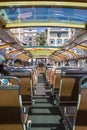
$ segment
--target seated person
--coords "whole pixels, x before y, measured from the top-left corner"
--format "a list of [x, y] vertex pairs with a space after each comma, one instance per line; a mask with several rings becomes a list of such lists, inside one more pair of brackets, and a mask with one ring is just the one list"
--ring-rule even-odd
[[[0, 55], [0, 76], [4, 76], [3, 75], [7, 76], [9, 73], [7, 70], [5, 62], [7, 61], [5, 60], [4, 56]], [[6, 79], [1, 79], [0, 82], [0, 84], [8, 84], [10, 82]]]

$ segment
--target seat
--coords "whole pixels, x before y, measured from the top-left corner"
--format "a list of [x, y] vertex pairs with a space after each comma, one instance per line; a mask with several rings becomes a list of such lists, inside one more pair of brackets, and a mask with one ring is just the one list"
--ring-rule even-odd
[[[10, 72], [10, 75], [15, 76], [20, 79], [21, 83], [21, 89], [22, 101], [24, 106], [29, 105], [32, 103], [32, 81], [31, 74], [28, 70], [27, 72], [25, 71], [21, 72], [23, 71], [18, 72], [17, 70], [17, 72], [13, 71], [15, 72]], [[15, 81], [12, 81], [13, 84], [15, 84]]]
[[53, 88], [54, 84], [54, 80], [55, 78], [54, 79], [55, 75], [55, 71], [51, 71], [50, 78], [50, 84]]
[[84, 81], [86, 81], [87, 83], [87, 76], [85, 77], [83, 77], [80, 81], [80, 89], [78, 98], [79, 100], [77, 107], [77, 112], [74, 125], [73, 128], [73, 130], [75, 129], [76, 130], [87, 130], [87, 86], [85, 86], [81, 83]]
[[55, 78], [54, 83], [54, 93], [60, 94], [59, 93], [60, 87], [61, 83], [60, 85], [61, 81], [60, 83], [61, 79], [61, 77], [62, 71], [68, 69], [67, 67], [61, 66], [63, 67], [59, 67], [55, 69], [55, 76], [54, 80]]
[[49, 85], [50, 82], [50, 78], [52, 67], [48, 67], [50, 68], [47, 68], [46, 73], [46, 78]]
[[61, 91], [60, 89], [60, 95], [59, 93], [60, 98], [59, 101], [60, 99], [59, 104], [59, 105], [66, 106], [76, 105], [78, 100], [78, 89], [79, 79], [77, 78], [71, 78], [67, 77], [69, 78], [62, 78], [61, 81], [61, 89], [60, 87]]
[[79, 86], [79, 82], [83, 75], [84, 75], [83, 71], [80, 72], [80, 70], [79, 72], [80, 68], [73, 68], [69, 69], [66, 69], [62, 71], [60, 85], [61, 83], [59, 94], [59, 105], [64, 106], [76, 106], [78, 101], [78, 96]]
[[46, 69], [42, 66], [39, 66], [38, 69], [38, 74], [44, 74], [45, 70]]
[[78, 102], [78, 96], [79, 86], [79, 82], [82, 77], [84, 77], [84, 75], [87, 75], [87, 71], [82, 69], [83, 68], [70, 68], [72, 69], [67, 69], [62, 72], [61, 80], [60, 95], [59, 93], [60, 98], [59, 105], [66, 106], [73, 106], [71, 105], [76, 106]]
[[58, 95], [60, 87], [61, 75], [61, 70], [58, 71], [57, 72], [56, 70], [55, 75], [54, 88], [54, 93], [56, 93], [56, 91]]
[[18, 79], [14, 77], [7, 76], [1, 77], [0, 75], [0, 79], [5, 78], [6, 80], [6, 78], [10, 80], [11, 79], [16, 80], [18, 84], [16, 85], [1, 85], [0, 83], [0, 130], [24, 130], [25, 128], [24, 123], [23, 125], [23, 120], [22, 105], [21, 99], [20, 88], [20, 83]]

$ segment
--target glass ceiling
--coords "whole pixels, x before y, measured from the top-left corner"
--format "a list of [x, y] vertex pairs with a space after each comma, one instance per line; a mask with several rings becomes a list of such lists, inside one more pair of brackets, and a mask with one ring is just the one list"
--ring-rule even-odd
[[28, 23], [33, 21], [34, 22], [38, 22], [36, 21], [42, 22], [40, 21], [45, 22], [57, 22], [70, 23], [77, 24], [75, 23], [84, 24], [87, 22], [87, 10], [83, 9], [68, 8], [52, 7], [38, 7], [22, 8], [18, 8], [12, 7], [14, 8], [1, 8], [0, 11], [0, 17], [1, 17], [5, 20], [6, 20], [7, 23]]
[[[55, 24], [56, 22], [63, 23], [81, 24], [85, 24], [87, 21], [87, 11], [86, 9], [82, 9], [68, 8], [62, 7], [64, 8], [56, 7], [38, 7], [22, 8], [17, 8], [14, 7], [10, 8], [0, 8], [0, 17], [4, 19], [5, 20], [7, 24], [13, 24], [22, 23], [37, 22], [37, 23], [40, 22], [50, 22], [48, 23], [53, 22]], [[56, 49], [54, 50], [50, 49], [48, 50], [39, 48], [38, 50], [38, 47], [35, 51], [35, 49], [31, 50], [31, 49], [29, 50], [32, 54], [34, 57], [38, 57], [38, 55], [41, 57], [47, 57], [53, 53], [53, 52], [57, 50]], [[84, 43], [79, 45], [81, 46], [79, 46], [78, 47], [82, 49], [86, 48], [85, 51], [87, 48], [87, 39], [83, 38], [85, 39], [82, 38], [83, 41], [80, 40], [82, 39], [78, 39], [81, 38], [81, 35], [77, 40], [73, 42], [78, 43], [78, 41]], [[72, 55], [71, 54], [67, 54], [66, 53], [67, 57], [72, 58]], [[16, 54], [11, 55], [14, 57]], [[82, 46], [80, 45], [84, 45]]]

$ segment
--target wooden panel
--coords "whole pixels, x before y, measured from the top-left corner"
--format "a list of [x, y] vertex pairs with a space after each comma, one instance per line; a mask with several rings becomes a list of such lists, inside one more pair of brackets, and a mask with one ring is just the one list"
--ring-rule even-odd
[[49, 83], [50, 81], [51, 70], [47, 69], [46, 72], [46, 76]]
[[21, 117], [20, 107], [19, 103], [18, 92], [17, 90], [0, 90], [0, 130], [23, 130], [22, 126]]
[[57, 73], [55, 77], [55, 82], [54, 91], [57, 90], [59, 90], [60, 86], [61, 74], [59, 73]]
[[[28, 105], [27, 104], [31, 103], [31, 89], [30, 78], [28, 77], [23, 78], [25, 77], [21, 78], [23, 77], [20, 78], [18, 77], [21, 82], [21, 92], [23, 104], [23, 106], [25, 101], [26, 103], [24, 104]], [[18, 82], [11, 80], [13, 81], [11, 81], [13, 85], [17, 83]], [[20, 74], [21, 76], [21, 73]], [[16, 76], [17, 76], [17, 75], [16, 74]]]
[[87, 89], [82, 89], [81, 92], [81, 97], [80, 104], [77, 114], [76, 120], [76, 124], [74, 125], [76, 125], [75, 130], [87, 130]]
[[72, 105], [73, 100], [74, 101], [78, 101], [78, 90], [79, 86], [78, 88], [79, 84], [79, 78], [62, 78], [62, 82], [60, 96], [60, 105], [63, 105], [62, 101], [63, 102], [65, 102], [64, 105]]
[[55, 72], [53, 71], [51, 71], [50, 80], [50, 84], [54, 86]]

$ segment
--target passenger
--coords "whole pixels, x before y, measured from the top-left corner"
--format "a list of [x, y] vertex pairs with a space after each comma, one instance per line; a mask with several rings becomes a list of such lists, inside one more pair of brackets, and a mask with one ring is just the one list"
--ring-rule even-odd
[[62, 64], [59, 62], [58, 65], [59, 66]]
[[69, 65], [68, 61], [65, 65], [65, 66], [69, 66]]
[[19, 67], [23, 67], [23, 64], [21, 60], [20, 59], [16, 59], [14, 62], [14, 66]]
[[[6, 65], [5, 61], [6, 63], [6, 61], [4, 57], [5, 56], [0, 55], [0, 77], [2, 75], [6, 75], [6, 77], [9, 73], [7, 70]], [[0, 84], [8, 84], [9, 81], [6, 79], [1, 79], [0, 82]]]

